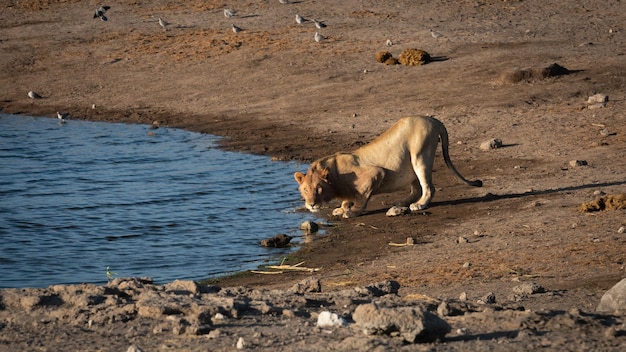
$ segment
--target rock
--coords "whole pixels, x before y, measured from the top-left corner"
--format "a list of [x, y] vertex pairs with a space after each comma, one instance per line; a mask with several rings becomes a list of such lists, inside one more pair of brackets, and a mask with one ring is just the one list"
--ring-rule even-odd
[[605, 104], [609, 99], [608, 95], [598, 93], [598, 94], [593, 95], [588, 97], [586, 103], [590, 105], [601, 104]]
[[624, 226], [620, 226], [617, 231], [617, 233], [621, 234], [625, 232], [626, 231], [626, 227]]
[[574, 168], [577, 167], [584, 166], [588, 165], [587, 161], [583, 160], [571, 160], [569, 163], [570, 167]]
[[175, 281], [165, 284], [165, 291], [172, 292], [176, 294], [187, 295], [193, 294], [194, 295], [200, 293], [199, 285], [195, 282], [190, 280], [175, 280]]
[[300, 229], [308, 233], [315, 233], [319, 230], [319, 226], [317, 223], [309, 221], [305, 221], [300, 225]]
[[29, 91], [28, 93], [28, 97], [32, 99], [40, 99], [43, 97], [37, 93], [33, 91]]
[[410, 211], [408, 207], [405, 207], [393, 206], [386, 212], [386, 216], [391, 217], [403, 215], [410, 213]]
[[380, 308], [373, 304], [369, 303], [360, 305], [356, 308], [353, 314], [354, 321], [363, 329], [364, 333], [368, 335], [383, 334], [392, 336], [397, 335], [402, 337], [405, 341], [410, 343], [421, 342], [431, 342], [443, 339], [445, 335], [451, 331], [450, 325], [444, 320], [425, 310], [415, 307]]
[[603, 312], [614, 312], [619, 310], [626, 311], [626, 278], [620, 281], [616, 284], [610, 289], [602, 296], [599, 304], [596, 309], [596, 311]]
[[143, 352], [145, 351], [136, 345], [134, 344], [130, 346], [129, 347], [126, 352]]
[[239, 337], [236, 344], [236, 348], [240, 350], [244, 348], [245, 346], [245, 339], [244, 341], [243, 337]]
[[360, 294], [367, 295], [372, 295], [376, 297], [380, 297], [389, 294], [397, 294], [400, 287], [400, 284], [396, 281], [391, 280], [387, 280], [382, 282], [371, 284], [367, 286], [363, 287], [358, 287], [354, 289]]
[[503, 144], [501, 139], [492, 139], [481, 143], [480, 148], [482, 150], [486, 151], [500, 148], [504, 145]]
[[289, 290], [290, 291], [297, 294], [312, 293], [316, 293], [321, 292], [321, 283], [319, 279], [315, 277], [309, 277], [293, 285]]
[[268, 247], [281, 248], [287, 247], [292, 238], [293, 237], [283, 234], [279, 234], [275, 236], [261, 241], [261, 245], [264, 247]]
[[464, 243], [468, 243], [468, 239], [467, 238], [463, 236], [459, 236], [458, 240], [457, 238], [457, 243], [461, 244]]
[[343, 318], [334, 313], [328, 311], [324, 311], [319, 314], [317, 323], [317, 327], [324, 328], [339, 327], [347, 325], [347, 321]]
[[529, 283], [524, 283], [520, 285], [516, 286], [512, 289], [514, 293], [522, 295], [523, 294], [528, 294], [528, 295], [537, 293], [541, 293], [545, 292], [545, 289], [540, 285], [536, 283], [528, 282]]
[[487, 293], [487, 294], [477, 301], [477, 303], [482, 304], [492, 304], [496, 303], [496, 297], [494, 293], [492, 292]]

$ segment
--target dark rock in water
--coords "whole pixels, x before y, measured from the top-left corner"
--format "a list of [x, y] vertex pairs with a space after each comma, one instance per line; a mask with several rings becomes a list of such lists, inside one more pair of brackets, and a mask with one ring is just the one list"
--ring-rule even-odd
[[264, 247], [269, 247], [280, 248], [287, 247], [291, 241], [292, 237], [284, 234], [279, 234], [275, 236], [261, 241], [261, 245]]

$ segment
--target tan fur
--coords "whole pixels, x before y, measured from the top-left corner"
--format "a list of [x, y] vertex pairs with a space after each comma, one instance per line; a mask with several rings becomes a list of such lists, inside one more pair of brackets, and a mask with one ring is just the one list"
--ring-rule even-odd
[[359, 215], [366, 207], [371, 195], [392, 192], [411, 186], [411, 194], [399, 205], [409, 206], [411, 211], [425, 209], [430, 202], [435, 191], [432, 181], [432, 173], [436, 148], [441, 137], [443, 154], [447, 166], [460, 180], [471, 186], [482, 187], [482, 180], [468, 181], [460, 175], [451, 162], [448, 151], [448, 135], [445, 126], [438, 120], [432, 117], [419, 116], [402, 118], [389, 129], [368, 144], [350, 153], [338, 153], [314, 161], [305, 175], [300, 172], [294, 174], [307, 209], [314, 212], [318, 210], [322, 202], [327, 202], [333, 199], [342, 199], [342, 206], [333, 210], [333, 215], [347, 218]]

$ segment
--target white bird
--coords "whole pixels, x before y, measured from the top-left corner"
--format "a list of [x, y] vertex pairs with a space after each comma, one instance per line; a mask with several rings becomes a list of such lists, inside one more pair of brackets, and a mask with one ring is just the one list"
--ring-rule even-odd
[[224, 9], [224, 15], [226, 18], [230, 18], [234, 16], [234, 14], [232, 10], [228, 9]]
[[315, 32], [314, 38], [316, 42], [319, 42], [325, 38], [320, 34], [317, 32]]
[[29, 98], [34, 99], [40, 99], [43, 97], [33, 91], [29, 91], [28, 94]]
[[166, 29], [166, 28], [169, 24], [169, 23], [165, 21], [161, 18], [158, 18], [158, 22], [160, 26], [164, 29]]
[[296, 14], [295, 19], [298, 24], [302, 24], [308, 20], [304, 18], [298, 14]]
[[69, 116], [69, 113], [61, 113], [57, 111], [57, 117], [61, 123], [62, 123], [66, 122], [66, 118], [70, 117]]
[[393, 44], [393, 42], [389, 39], [387, 39], [386, 44], [387, 46], [391, 47]]
[[242, 31], [243, 29], [239, 27], [235, 26], [237, 25], [232, 24], [232, 31], [236, 34]]
[[432, 37], [436, 39], [441, 38], [439, 37], [443, 37], [443, 35], [441, 33], [433, 31], [432, 29], [429, 29], [429, 33], [430, 32]]
[[314, 21], [316, 28], [320, 29], [323, 28], [327, 27], [325, 23], [322, 22], [315, 19], [312, 21]]
[[105, 15], [106, 11], [110, 9], [110, 6], [100, 6], [95, 12], [93, 18], [99, 18], [103, 21], [107, 21], [108, 19]]

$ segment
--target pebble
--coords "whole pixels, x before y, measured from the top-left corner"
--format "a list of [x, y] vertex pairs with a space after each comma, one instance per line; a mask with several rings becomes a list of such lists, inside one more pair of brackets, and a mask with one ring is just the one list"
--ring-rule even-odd
[[459, 236], [458, 240], [457, 238], [457, 243], [468, 243], [468, 239], [467, 238], [463, 236]]
[[486, 151], [500, 148], [504, 145], [501, 139], [495, 139], [495, 138], [484, 142], [480, 144], [480, 149]]
[[467, 268], [466, 269], [471, 267], [471, 263], [470, 262], [466, 262], [463, 264], [463, 268]]
[[625, 232], [626, 231], [626, 227], [624, 226], [620, 226], [617, 231], [617, 233], [621, 234]]
[[317, 323], [317, 327], [323, 328], [344, 326], [347, 325], [346, 320], [340, 317], [335, 313], [332, 313], [328, 311], [324, 311], [319, 314]]
[[574, 168], [574, 167], [578, 167], [588, 165], [587, 161], [583, 160], [571, 160], [569, 163], [570, 166]]
[[300, 229], [307, 232], [308, 233], [315, 233], [319, 230], [319, 226], [317, 223], [310, 221], [305, 221], [300, 225]]
[[236, 344], [236, 348], [240, 350], [244, 348], [245, 346], [245, 339], [244, 341], [243, 337], [239, 337], [239, 338]]
[[479, 300], [478, 299], [477, 303], [482, 304], [491, 304], [496, 303], [496, 297], [494, 293], [493, 292], [489, 292]]

